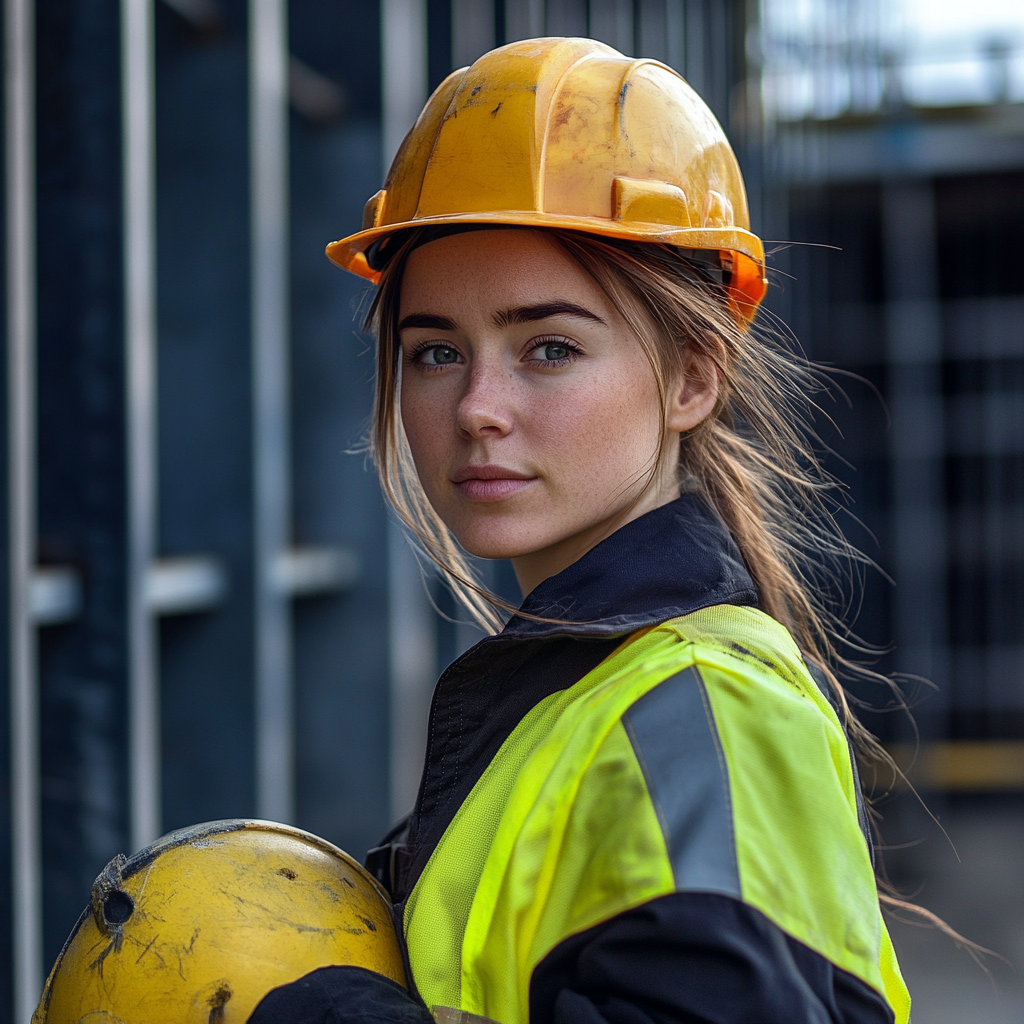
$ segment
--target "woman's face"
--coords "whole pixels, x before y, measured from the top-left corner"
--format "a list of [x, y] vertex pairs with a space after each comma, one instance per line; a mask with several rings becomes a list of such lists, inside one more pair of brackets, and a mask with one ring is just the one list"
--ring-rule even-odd
[[[508, 229], [462, 233], [428, 243], [411, 253], [400, 295], [401, 415], [420, 481], [432, 506], [468, 552], [484, 558], [511, 558], [524, 593], [570, 564], [626, 522], [678, 496], [677, 463], [679, 431], [693, 427], [713, 409], [716, 389], [695, 379], [674, 383], [668, 399], [668, 451], [659, 460], [660, 429], [664, 415], [653, 371], [638, 340], [596, 282], [540, 232]], [[653, 466], [662, 467], [645, 491]]]

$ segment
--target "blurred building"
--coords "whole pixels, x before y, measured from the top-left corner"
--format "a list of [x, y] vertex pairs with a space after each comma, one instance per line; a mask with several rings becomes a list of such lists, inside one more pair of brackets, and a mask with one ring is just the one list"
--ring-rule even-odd
[[[473, 629], [434, 613], [416, 560], [389, 519], [361, 447], [372, 397], [373, 348], [359, 327], [367, 290], [325, 261], [323, 245], [355, 229], [391, 155], [432, 87], [450, 71], [503, 41], [543, 34], [592, 34], [628, 52], [661, 58], [684, 72], [725, 122], [746, 115], [746, 45], [758, 12], [752, 0], [334, 0], [38, 0], [5, 0], [5, 375], [3, 424], [5, 564], [10, 583], [0, 601], [0, 1019], [26, 1024], [43, 979], [107, 859], [146, 843], [165, 830], [208, 819], [257, 815], [296, 822], [361, 856], [415, 797], [430, 689], [438, 670], [473, 639]], [[488, 567], [493, 586], [508, 588], [508, 569]]]
[[770, 304], [812, 358], [834, 368], [831, 395], [818, 395], [829, 466], [850, 490], [849, 514], [841, 518], [848, 535], [879, 565], [847, 588], [859, 635], [881, 650], [872, 659], [880, 671], [902, 673], [913, 721], [880, 686], [858, 686], [868, 724], [908, 766], [920, 740], [911, 775], [935, 819], [906, 791], [880, 803], [887, 870], [904, 891], [1010, 962], [989, 961], [991, 979], [935, 930], [895, 926], [894, 939], [915, 1001], [914, 1020], [923, 1024], [1008, 1024], [1024, 1014], [1019, 968], [1024, 959], [1024, 895], [1019, 885], [1024, 837], [1024, 296], [1024, 11], [1017, 5], [824, 0], [817, 4], [766, 0], [758, 49], [764, 104], [764, 226], [775, 274]]
[[[859, 593], [859, 633], [873, 644], [895, 646], [880, 667], [931, 679], [935, 693], [908, 685], [927, 740], [1024, 740], [1024, 307], [1024, 257], [1019, 246], [1024, 220], [1024, 15], [999, 35], [982, 31], [924, 41], [893, 15], [902, 5], [862, 0], [817, 4], [815, 17], [796, 18], [791, 0], [767, 0], [761, 51], [766, 111], [766, 235], [775, 242], [773, 306], [812, 358], [843, 371], [837, 382], [851, 398], [824, 403], [837, 428], [824, 427], [825, 439], [842, 458], [831, 463], [852, 494], [850, 535], [896, 582], [870, 570]], [[1012, 745], [991, 762], [991, 774], [1024, 786], [1024, 760]], [[891, 740], [906, 735], [897, 715], [873, 718], [872, 725]]]

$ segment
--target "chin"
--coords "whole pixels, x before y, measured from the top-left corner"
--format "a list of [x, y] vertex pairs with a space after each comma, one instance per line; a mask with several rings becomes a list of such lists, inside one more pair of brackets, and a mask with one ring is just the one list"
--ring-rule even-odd
[[544, 536], [538, 544], [538, 531], [524, 528], [514, 529], [502, 528], [501, 524], [491, 523], [484, 528], [480, 528], [480, 524], [473, 524], [478, 528], [452, 529], [459, 543], [472, 556], [491, 560], [512, 559], [532, 554], [551, 545], [554, 541]]
[[471, 555], [478, 558], [492, 560], [513, 559], [531, 553], [519, 546], [497, 541], [485, 541], [464, 543], [460, 539], [459, 544]]

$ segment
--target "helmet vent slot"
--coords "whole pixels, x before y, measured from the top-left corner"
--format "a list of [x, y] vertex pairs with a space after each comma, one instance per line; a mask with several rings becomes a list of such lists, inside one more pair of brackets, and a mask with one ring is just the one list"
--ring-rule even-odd
[[112, 926], [120, 926], [128, 921], [135, 909], [135, 904], [131, 897], [123, 891], [115, 889], [107, 893], [103, 899], [103, 916], [106, 923]]

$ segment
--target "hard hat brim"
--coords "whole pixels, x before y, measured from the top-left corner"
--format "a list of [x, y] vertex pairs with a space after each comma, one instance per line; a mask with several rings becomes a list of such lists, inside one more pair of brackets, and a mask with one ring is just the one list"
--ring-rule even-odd
[[530, 211], [453, 214], [423, 218], [369, 228], [329, 244], [325, 251], [330, 260], [343, 269], [375, 284], [379, 283], [381, 272], [372, 268], [367, 260], [367, 252], [377, 241], [401, 231], [459, 224], [494, 227], [521, 227], [578, 231], [599, 236], [681, 248], [730, 252], [752, 263], [740, 277], [743, 286], [730, 288], [730, 293], [747, 320], [766, 292], [767, 284], [764, 274], [764, 250], [760, 239], [750, 231], [736, 226], [666, 229], [665, 224], [623, 223], [603, 218], [566, 216]]
[[601, 218], [566, 216], [531, 211], [521, 214], [504, 212], [449, 214], [389, 224], [363, 230], [327, 245], [325, 250], [329, 259], [343, 269], [375, 283], [379, 282], [380, 272], [372, 269], [366, 261], [366, 252], [374, 243], [391, 234], [410, 229], [461, 224], [488, 225], [497, 229], [516, 226], [549, 229], [573, 230], [602, 236], [693, 249], [724, 250], [740, 252], [764, 267], [764, 250], [760, 239], [751, 232], [738, 226], [666, 229], [665, 224], [621, 223]]

